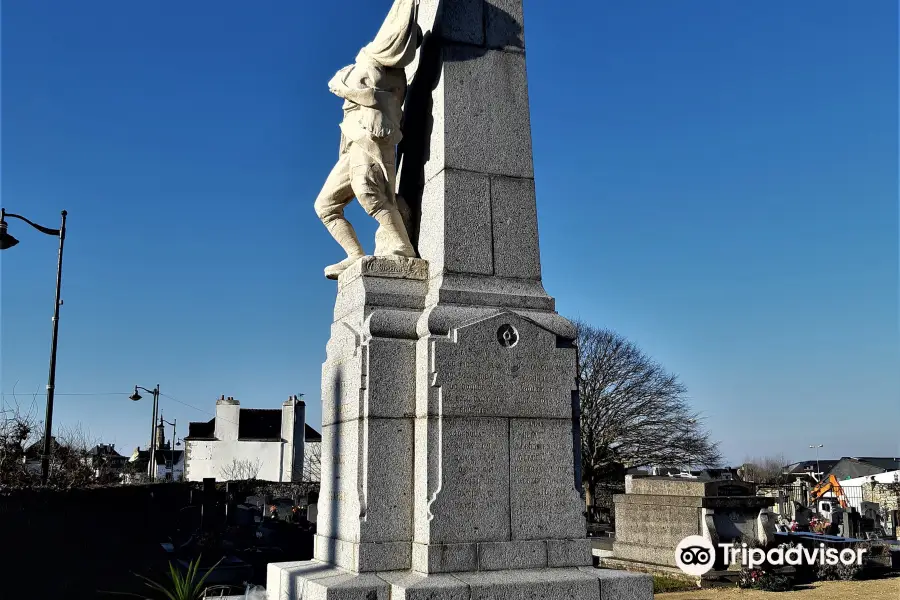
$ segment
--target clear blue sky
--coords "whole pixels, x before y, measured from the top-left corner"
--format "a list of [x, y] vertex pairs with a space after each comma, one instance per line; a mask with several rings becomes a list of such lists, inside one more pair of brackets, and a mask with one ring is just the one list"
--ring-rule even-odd
[[[563, 314], [617, 330], [681, 377], [729, 460], [782, 452], [792, 461], [812, 457], [808, 444], [825, 443], [823, 456], [900, 454], [900, 345], [898, 341], [898, 20], [896, 1], [882, 0], [718, 2], [526, 0], [526, 32], [544, 280]], [[247, 407], [276, 407], [292, 393], [305, 392], [312, 424], [319, 424], [319, 381], [336, 286], [320, 273], [340, 253], [312, 212], [312, 203], [338, 152], [340, 105], [325, 84], [376, 33], [390, 0], [329, 2], [206, 0], [148, 2], [47, 0], [4, 3], [2, 18], [2, 205], [55, 228], [61, 208], [69, 211], [61, 322], [55, 423], [77, 423], [127, 452], [148, 442], [150, 403], [126, 400], [132, 386], [162, 384], [162, 411], [186, 433], [186, 422], [210, 417], [173, 399], [211, 412], [219, 394], [235, 396]], [[28, 406], [46, 383], [56, 248], [55, 241], [12, 221], [20, 245], [2, 255], [2, 393]], [[374, 229], [356, 207], [349, 213], [368, 242]]]

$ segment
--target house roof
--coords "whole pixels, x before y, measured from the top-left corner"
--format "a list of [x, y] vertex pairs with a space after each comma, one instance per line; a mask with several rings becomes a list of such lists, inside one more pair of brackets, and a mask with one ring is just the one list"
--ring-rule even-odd
[[282, 413], [281, 409], [240, 409], [238, 429], [238, 440], [257, 440], [278, 441], [282, 440], [281, 431], [281, 423]]
[[313, 428], [308, 424], [305, 425], [305, 442], [321, 442], [322, 438], [321, 433]]
[[[252, 409], [242, 408], [239, 415], [238, 430], [238, 440], [247, 440], [281, 441], [281, 423], [282, 413], [281, 409]], [[189, 431], [186, 440], [215, 440], [215, 418], [205, 422], [193, 422], [189, 424]], [[308, 424], [305, 424], [305, 442], [322, 442], [322, 435]]]
[[833, 475], [839, 480], [850, 479], [867, 476], [900, 469], [900, 459], [887, 457], [842, 457], [827, 473]]
[[117, 452], [113, 446], [108, 444], [99, 444], [88, 452], [88, 454], [95, 457], [118, 458], [126, 458]]
[[846, 457], [856, 461], [866, 463], [886, 471], [891, 471], [900, 469], [900, 458], [878, 457]]
[[214, 418], [206, 422], [193, 422], [189, 423], [189, 431], [186, 439], [215, 439], [215, 418]]
[[157, 465], [166, 465], [170, 461], [174, 464], [181, 462], [184, 452], [183, 450], [176, 450], [174, 451], [168, 450], [157, 451], [155, 458]]
[[[25, 456], [27, 460], [40, 459], [43, 451], [43, 436], [40, 439], [29, 446], [25, 450]], [[50, 436], [51, 447], [51, 451], [59, 446], [59, 444], [54, 436]]]
[[820, 470], [827, 474], [840, 461], [831, 459], [823, 459], [818, 461], [814, 460], [806, 460], [784, 466], [782, 471], [786, 474], [801, 474]]
[[[166, 465], [172, 460], [174, 464], [178, 464], [182, 459], [184, 452], [183, 450], [177, 450], [173, 451], [164, 449], [157, 449], [155, 455], [155, 461], [157, 465], [162, 466]], [[150, 451], [148, 450], [139, 450], [136, 458], [132, 454], [131, 462], [145, 464], [149, 461]]]

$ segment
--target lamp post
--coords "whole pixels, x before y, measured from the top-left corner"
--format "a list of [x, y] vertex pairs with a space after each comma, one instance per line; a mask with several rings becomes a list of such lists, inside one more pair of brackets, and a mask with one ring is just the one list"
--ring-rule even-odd
[[52, 320], [53, 324], [47, 391], [43, 444], [41, 459], [41, 484], [46, 486], [49, 476], [49, 462], [51, 450], [51, 440], [57, 349], [59, 314], [59, 308], [62, 303], [60, 298], [62, 265], [66, 226], [67, 211], [61, 211], [61, 229], [52, 229], [41, 226], [20, 215], [10, 213], [6, 213], [5, 209], [0, 208], [0, 250], [5, 250], [18, 244], [18, 240], [7, 232], [8, 225], [4, 217], [15, 218], [24, 221], [42, 233], [59, 237], [59, 243], [54, 312]]
[[818, 445], [809, 445], [809, 449], [816, 449], [816, 466], [817, 474], [822, 475], [820, 468], [819, 459], [819, 449], [824, 447], [823, 443]]
[[156, 442], [155, 444], [156, 430], [156, 425], [158, 409], [158, 400], [160, 392], [159, 383], [153, 390], [139, 386], [135, 386], [133, 395], [128, 398], [133, 401], [139, 401], [142, 397], [137, 390], [142, 390], [153, 395], [150, 446], [150, 453], [148, 465], [148, 476], [154, 479], [155, 456]]

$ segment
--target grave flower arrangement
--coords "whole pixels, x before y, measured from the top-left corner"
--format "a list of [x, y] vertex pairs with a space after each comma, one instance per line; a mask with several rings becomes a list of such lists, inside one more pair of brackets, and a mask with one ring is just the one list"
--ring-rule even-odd
[[753, 589], [763, 591], [767, 591], [778, 592], [791, 590], [793, 586], [791, 579], [773, 572], [758, 568], [754, 569], [745, 569], [741, 570], [739, 577], [738, 586], [743, 589]]
[[828, 531], [831, 524], [828, 520], [818, 517], [813, 517], [810, 521], [810, 531], [814, 533], [821, 534], [826, 534]]

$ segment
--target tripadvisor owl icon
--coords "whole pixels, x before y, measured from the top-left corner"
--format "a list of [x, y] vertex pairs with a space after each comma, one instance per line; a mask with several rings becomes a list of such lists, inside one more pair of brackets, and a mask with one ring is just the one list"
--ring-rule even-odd
[[689, 575], [701, 577], [712, 569], [715, 559], [715, 549], [712, 543], [707, 539], [701, 536], [693, 535], [685, 538], [677, 545], [675, 552], [675, 557], [676, 565], [684, 572]]

